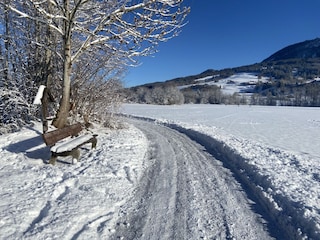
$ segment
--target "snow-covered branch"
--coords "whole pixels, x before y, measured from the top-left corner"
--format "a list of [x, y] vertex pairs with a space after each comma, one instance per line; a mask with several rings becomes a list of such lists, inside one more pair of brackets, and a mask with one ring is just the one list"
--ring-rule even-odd
[[[47, 25], [51, 28], [56, 31], [62, 35], [63, 35], [63, 31], [58, 27], [51, 23], [51, 21], [45, 20], [41, 18], [33, 17], [21, 11], [10, 5], [8, 6], [10, 10], [18, 14], [21, 18], [25, 18], [30, 19], [35, 21], [40, 22]], [[61, 18], [63, 17], [55, 16], [56, 19]], [[47, 14], [45, 15], [48, 17], [51, 15]], [[42, 13], [42, 11], [39, 12]]]
[[[85, 51], [94, 45], [104, 44], [106, 42], [111, 41], [119, 48], [124, 48], [128, 51], [128, 55], [132, 60], [132, 56], [138, 56], [143, 52], [143, 55], [146, 55], [146, 51], [138, 51], [133, 53], [134, 49], [139, 49], [144, 45], [146, 50], [151, 49], [148, 45], [156, 46], [159, 42], [168, 40], [179, 34], [181, 28], [185, 25], [184, 19], [189, 12], [189, 8], [185, 7], [181, 9], [179, 7], [182, 1], [157, 1], [149, 0], [134, 4], [126, 2], [122, 5], [118, 4], [114, 0], [113, 5], [114, 9], [108, 12], [104, 12], [104, 7], [94, 9], [94, 15], [90, 16], [90, 20], [83, 18], [75, 19], [75, 25], [85, 39], [80, 47], [74, 53], [72, 59], [74, 61]], [[89, 9], [91, 9], [88, 4]]]

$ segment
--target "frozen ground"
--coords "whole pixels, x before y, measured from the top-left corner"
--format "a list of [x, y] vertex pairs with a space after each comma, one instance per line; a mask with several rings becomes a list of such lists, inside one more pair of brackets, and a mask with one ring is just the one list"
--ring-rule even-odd
[[319, 165], [319, 109], [305, 108], [242, 107], [232, 106], [190, 105], [165, 107], [148, 105], [125, 105], [122, 113], [138, 116], [148, 121], [127, 120], [126, 128], [113, 131], [98, 127], [94, 130], [99, 134], [97, 150], [91, 151], [90, 144], [81, 148], [82, 160], [73, 166], [70, 159], [62, 157], [55, 167], [45, 164], [49, 156], [49, 150], [44, 144], [40, 136], [40, 124], [13, 134], [1, 135], [0, 143], [0, 239], [271, 239], [319, 239], [320, 210], [319, 189], [320, 174]]

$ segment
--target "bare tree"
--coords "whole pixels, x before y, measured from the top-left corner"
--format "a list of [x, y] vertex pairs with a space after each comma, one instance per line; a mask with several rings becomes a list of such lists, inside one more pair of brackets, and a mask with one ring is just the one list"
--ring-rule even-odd
[[[144, 56], [153, 53], [158, 43], [169, 39], [177, 35], [184, 24], [185, 18], [189, 11], [189, 7], [181, 7], [183, 0], [138, 0], [134, 1], [120, 0], [101, 1], [99, 0], [56, 0], [45, 1], [35, 0], [26, 0], [28, 6], [34, 8], [38, 13], [36, 17], [27, 14], [24, 10], [18, 8], [17, 1], [13, 1], [8, 4], [4, 3], [11, 10], [18, 14], [22, 17], [32, 19], [47, 25], [60, 36], [62, 46], [61, 57], [63, 61], [63, 75], [62, 96], [54, 125], [59, 128], [63, 127], [66, 123], [70, 108], [70, 102], [72, 67], [79, 59], [82, 54], [89, 52], [92, 54], [110, 54], [120, 60], [125, 64], [135, 64], [137, 56]], [[48, 4], [51, 4], [50, 11], [48, 11]]]
[[116, 107], [120, 102], [120, 90], [122, 87], [121, 78], [125, 69], [122, 65], [109, 55], [90, 55], [84, 54], [82, 57], [88, 61], [81, 61], [75, 64], [73, 73], [72, 88], [71, 94], [73, 101], [73, 115], [82, 116], [87, 121], [92, 117], [101, 120], [101, 117], [105, 116], [106, 111]]

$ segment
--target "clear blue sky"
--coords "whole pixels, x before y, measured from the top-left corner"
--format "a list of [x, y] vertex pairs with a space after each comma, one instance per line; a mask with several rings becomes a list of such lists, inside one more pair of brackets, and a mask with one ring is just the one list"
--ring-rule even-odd
[[188, 17], [188, 23], [183, 29], [179, 36], [159, 45], [159, 52], [150, 57], [144, 57], [140, 59], [142, 65], [134, 68], [130, 67], [123, 84], [128, 87], [148, 83], [169, 80], [177, 77], [181, 77], [200, 73], [208, 69], [219, 69], [242, 66], [260, 62], [282, 48], [295, 43], [320, 37], [320, 0], [204, 0], [184, 0], [191, 8], [191, 12]]

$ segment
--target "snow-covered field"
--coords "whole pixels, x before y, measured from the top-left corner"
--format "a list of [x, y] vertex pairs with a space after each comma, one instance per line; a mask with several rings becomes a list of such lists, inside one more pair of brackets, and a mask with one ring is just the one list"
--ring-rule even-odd
[[[18, 133], [0, 135], [0, 239], [107, 239], [114, 235], [118, 228], [130, 228], [129, 222], [119, 222], [126, 213], [128, 201], [137, 201], [134, 196], [141, 186], [139, 183], [145, 171], [156, 161], [148, 156], [150, 145], [145, 135], [131, 124], [126, 124], [126, 128], [119, 130], [108, 130], [97, 126], [94, 131], [98, 133], [98, 146], [96, 150], [90, 151], [90, 145], [81, 149], [82, 160], [75, 165], [69, 164], [71, 160], [66, 157], [65, 162], [59, 161], [55, 167], [44, 163], [49, 157], [49, 149], [45, 146], [41, 137], [41, 125], [37, 122], [34, 127], [24, 129]], [[319, 239], [320, 233], [320, 147], [319, 143], [320, 129], [320, 108], [301, 108], [279, 107], [199, 105], [162, 106], [130, 104], [123, 106], [122, 113], [141, 117], [149, 121], [175, 128], [189, 136], [209, 150], [214, 147], [218, 150], [224, 165], [233, 171], [240, 183], [250, 187], [259, 200], [264, 203], [274, 218], [275, 223], [283, 227], [288, 225], [287, 231], [296, 231], [301, 239]]]
[[274, 216], [287, 216], [280, 221], [291, 221], [291, 217], [297, 221], [293, 225], [302, 225], [315, 236], [320, 237], [320, 143], [319, 139], [320, 133], [320, 108], [304, 108], [282, 107], [202, 105], [161, 106], [129, 104], [123, 107], [123, 113], [131, 115], [155, 119], [158, 123], [167, 124], [180, 130], [187, 134], [195, 136], [194, 131], [203, 134], [198, 139], [208, 136], [222, 144], [224, 153], [233, 157], [235, 168], [240, 168], [239, 173], [250, 177], [249, 181], [261, 188], [261, 192], [271, 204], [270, 208]]
[[124, 113], [153, 118], [160, 120], [168, 120], [177, 123], [182, 123], [193, 128], [208, 127], [212, 130], [219, 131], [222, 135], [229, 134], [258, 143], [262, 143], [277, 148], [320, 161], [320, 141], [318, 141], [320, 134], [320, 108], [284, 107], [258, 106], [234, 106], [199, 104], [193, 105], [157, 106], [153, 105], [128, 104], [123, 106]]

